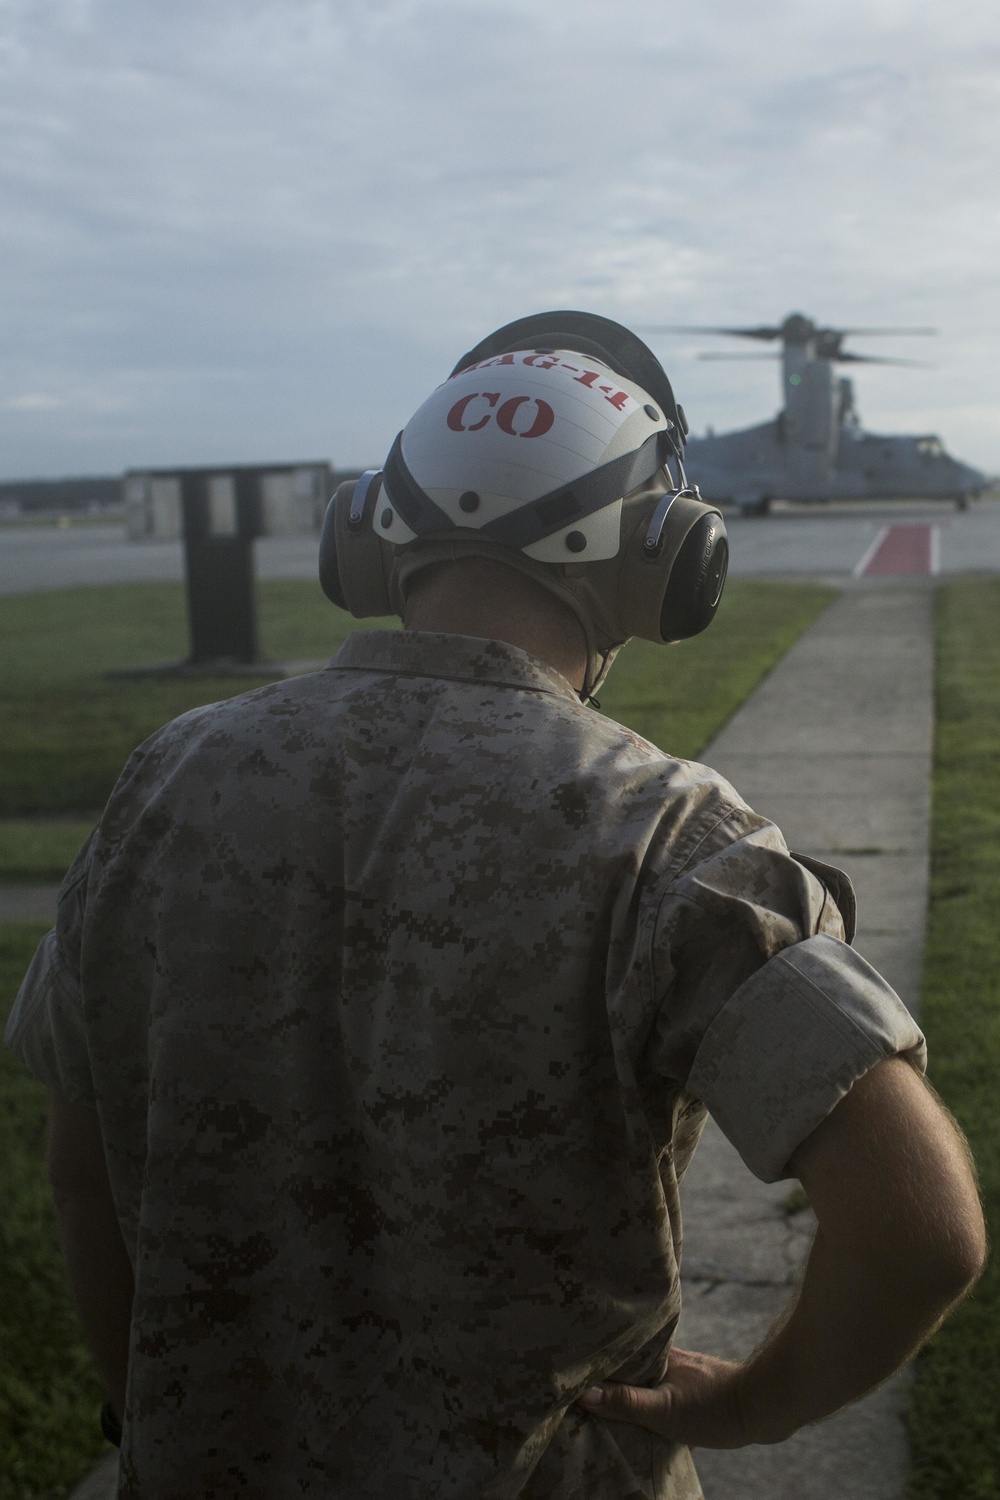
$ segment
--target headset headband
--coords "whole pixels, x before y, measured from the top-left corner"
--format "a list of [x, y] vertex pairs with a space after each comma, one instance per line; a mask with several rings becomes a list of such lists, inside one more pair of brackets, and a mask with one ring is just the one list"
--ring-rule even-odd
[[452, 377], [472, 365], [504, 353], [539, 347], [569, 349], [598, 358], [618, 374], [640, 386], [661, 408], [672, 427], [672, 434], [682, 455], [688, 428], [683, 410], [676, 401], [667, 375], [656, 356], [638, 336], [619, 323], [595, 314], [568, 310], [533, 315], [513, 321], [490, 334], [459, 360], [451, 373]]

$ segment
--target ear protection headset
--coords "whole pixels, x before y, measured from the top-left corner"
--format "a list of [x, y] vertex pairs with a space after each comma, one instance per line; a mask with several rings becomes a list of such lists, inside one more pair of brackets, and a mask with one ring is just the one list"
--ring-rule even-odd
[[643, 342], [621, 325], [595, 315], [565, 311], [523, 318], [496, 331], [465, 355], [397, 437], [384, 466], [340, 486], [328, 505], [320, 545], [320, 583], [330, 601], [360, 618], [403, 613], [410, 583], [425, 567], [470, 556], [489, 556], [531, 576], [575, 611], [587, 638], [589, 664], [583, 697], [594, 694], [619, 647], [633, 635], [661, 644], [687, 638], [705, 629], [717, 611], [727, 572], [728, 546], [722, 514], [687, 483], [682, 463], [688, 424], [659, 362]]

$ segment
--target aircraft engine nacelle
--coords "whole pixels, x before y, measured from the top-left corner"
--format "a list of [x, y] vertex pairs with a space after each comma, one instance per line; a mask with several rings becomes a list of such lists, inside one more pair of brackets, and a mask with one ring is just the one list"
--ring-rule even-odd
[[831, 363], [824, 359], [817, 359], [809, 345], [787, 344], [783, 352], [783, 368], [785, 403], [784, 428], [789, 463], [794, 487], [803, 497], [827, 495], [836, 458], [839, 392], [835, 387]]

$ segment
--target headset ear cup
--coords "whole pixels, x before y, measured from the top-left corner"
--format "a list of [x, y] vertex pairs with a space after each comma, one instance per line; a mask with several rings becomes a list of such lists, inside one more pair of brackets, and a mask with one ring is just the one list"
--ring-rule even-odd
[[661, 608], [659, 625], [661, 640], [668, 641], [690, 638], [707, 628], [718, 609], [727, 575], [729, 550], [725, 527], [718, 513], [709, 513], [702, 516], [688, 532], [671, 568]]
[[348, 523], [355, 492], [355, 482], [347, 481], [341, 485], [328, 506], [320, 546], [320, 581], [324, 592], [331, 601], [358, 618], [385, 616], [396, 612], [390, 599], [389, 586], [391, 546], [380, 539], [373, 525], [373, 516], [381, 488], [379, 478], [368, 484], [360, 525], [355, 527]]
[[339, 608], [346, 611], [348, 606], [339, 572], [336, 516], [338, 503], [342, 503], [349, 509], [355, 483], [348, 481], [341, 484], [328, 503], [321, 532], [319, 552], [319, 580], [325, 596]]
[[676, 495], [666, 516], [660, 549], [650, 558], [644, 545], [655, 510], [664, 498], [663, 491], [653, 492], [636, 505], [630, 524], [632, 528], [618, 579], [617, 594], [622, 639], [634, 636], [660, 644], [687, 638], [707, 628], [718, 608], [728, 564], [728, 546], [724, 524], [719, 512], [689, 492]]

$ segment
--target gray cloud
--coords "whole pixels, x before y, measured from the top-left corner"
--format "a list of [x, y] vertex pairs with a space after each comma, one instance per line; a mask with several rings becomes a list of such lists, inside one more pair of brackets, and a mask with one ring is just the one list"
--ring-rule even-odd
[[[862, 371], [858, 402], [869, 426], [939, 429], [962, 456], [1000, 468], [995, 340], [1000, 219], [993, 192], [1000, 124], [1000, 18], [991, 2], [955, 0], [947, 15], [930, 0], [793, 0], [593, 3], [589, 0], [454, 0], [0, 0], [0, 183], [7, 231], [0, 254], [0, 465], [6, 475], [112, 469], [132, 464], [328, 455], [342, 464], [380, 459], [399, 425], [461, 350], [498, 323], [542, 306], [581, 305], [633, 323], [770, 321], [797, 307], [831, 323], [935, 323], [940, 340], [858, 343], [857, 348], [934, 358], [935, 371]], [[778, 388], [769, 365], [697, 364], [698, 340], [673, 338], [655, 344], [698, 425], [753, 421], [775, 409]]]

